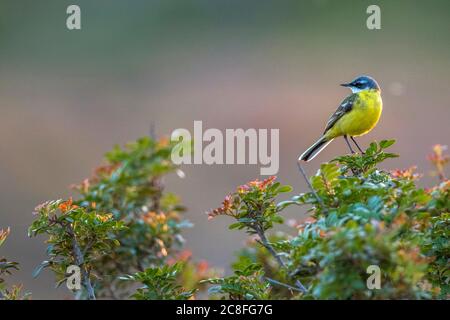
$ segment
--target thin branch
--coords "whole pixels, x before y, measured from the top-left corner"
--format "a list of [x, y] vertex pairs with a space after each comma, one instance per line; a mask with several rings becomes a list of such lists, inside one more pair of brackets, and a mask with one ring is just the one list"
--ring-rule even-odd
[[[260, 242], [269, 252], [276, 260], [281, 267], [287, 270], [287, 266], [283, 260], [280, 256], [275, 250], [268, 240], [263, 229], [260, 225], [258, 225], [254, 227], [254, 229], [257, 233], [260, 239]], [[301, 292], [305, 293], [308, 291], [307, 290], [303, 284], [298, 280], [296, 280], [295, 283], [298, 288]]]
[[265, 278], [266, 280], [273, 284], [285, 287], [289, 289], [294, 291], [303, 292], [302, 290], [297, 287], [295, 287], [285, 283], [283, 283], [274, 279], [273, 279], [266, 277]]
[[154, 122], [152, 121], [150, 122], [149, 131], [149, 135], [151, 139], [155, 140], [157, 139], [156, 132], [156, 127]]
[[90, 240], [86, 245], [82, 253], [84, 257], [87, 253], [92, 247], [94, 243], [94, 238]]
[[324, 204], [322, 200], [312, 186], [309, 180], [303, 167], [299, 161], [297, 163], [299, 170], [306, 182], [309, 188], [320, 205], [325, 208]]
[[257, 228], [257, 233], [260, 239], [259, 243], [266, 248], [269, 252], [276, 260], [281, 267], [287, 269], [287, 267], [285, 263], [278, 254], [268, 240], [264, 232], [261, 228]]

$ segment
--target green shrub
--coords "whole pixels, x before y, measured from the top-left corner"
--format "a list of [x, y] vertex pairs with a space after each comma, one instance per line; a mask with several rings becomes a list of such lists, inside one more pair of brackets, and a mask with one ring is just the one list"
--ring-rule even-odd
[[[378, 169], [377, 165], [386, 159], [397, 156], [383, 150], [393, 145], [394, 141], [383, 141], [378, 144], [372, 143], [363, 155], [340, 156], [329, 163], [322, 164], [320, 169], [309, 181], [310, 191], [296, 196], [289, 200], [275, 204], [276, 190], [289, 191], [290, 187], [280, 187], [273, 177], [261, 183], [251, 183], [226, 197], [221, 207], [212, 211], [209, 216], [228, 215], [237, 221], [229, 226], [258, 234], [258, 241], [281, 267], [280, 273], [274, 275], [275, 281], [269, 281], [272, 285], [291, 289], [274, 291], [268, 298], [311, 299], [367, 299], [448, 298], [449, 272], [449, 181], [444, 179], [443, 164], [449, 161], [441, 153], [432, 157], [438, 165], [439, 176], [443, 180], [438, 186], [425, 190], [416, 186], [415, 181], [418, 177], [413, 168], [388, 172]], [[265, 232], [272, 228], [274, 221], [282, 222], [281, 213], [285, 208], [293, 205], [310, 207], [308, 213], [310, 217], [297, 225], [298, 235], [278, 235], [279, 239], [269, 243]], [[252, 257], [247, 249], [239, 258], [242, 262], [266, 264], [265, 270], [273, 269], [266, 257], [254, 249]], [[369, 276], [367, 268], [374, 265], [381, 269], [381, 289], [368, 289], [367, 280]], [[246, 291], [234, 294], [245, 297]]]
[[[93, 177], [74, 187], [78, 192], [76, 199], [49, 201], [36, 208], [36, 219], [30, 228], [30, 236], [42, 234], [47, 237], [49, 259], [36, 268], [36, 275], [45, 267], [55, 272], [57, 284], [64, 283], [68, 278], [67, 269], [71, 264], [80, 267], [82, 274], [82, 290], [76, 292], [76, 298], [190, 299], [206, 297], [205, 288], [212, 299], [419, 299], [427, 298], [444, 299], [449, 298], [449, 248], [450, 182], [445, 177], [445, 166], [449, 161], [441, 146], [435, 146], [429, 158], [436, 168], [433, 174], [440, 179], [438, 185], [423, 190], [415, 184], [420, 175], [415, 173], [413, 168], [388, 172], [378, 168], [380, 163], [397, 155], [384, 151], [395, 143], [391, 140], [371, 144], [364, 154], [345, 155], [326, 163], [307, 181], [310, 190], [279, 202], [279, 195], [292, 192], [292, 188], [277, 182], [275, 177], [253, 181], [239, 187], [224, 200], [221, 206], [208, 214], [209, 220], [224, 215], [234, 220], [229, 227], [234, 232], [241, 230], [250, 235], [247, 245], [239, 251], [230, 276], [223, 276], [203, 261], [197, 263], [183, 247], [182, 229], [192, 225], [181, 217], [184, 210], [177, 196], [165, 191], [164, 177], [180, 170], [169, 160], [174, 145], [165, 140], [156, 141], [150, 138], [144, 138], [123, 148], [117, 147], [106, 155], [106, 164], [96, 170]], [[287, 209], [302, 208], [296, 221], [286, 224], [296, 232], [274, 231], [275, 226], [285, 224], [282, 214]], [[373, 267], [380, 270], [380, 288], [369, 288]], [[16, 265], [2, 258], [0, 276]], [[7, 292], [10, 298], [18, 298], [18, 294], [13, 290]], [[4, 284], [0, 279], [0, 289], [6, 299]], [[307, 216], [300, 218], [306, 210]]]
[[41, 234], [45, 234], [49, 237], [47, 241], [48, 245], [47, 252], [49, 260], [43, 261], [35, 271], [34, 276], [38, 275], [43, 268], [50, 267], [57, 277], [57, 285], [66, 281], [68, 266], [75, 265], [80, 267], [83, 281], [83, 288], [87, 291], [83, 293], [92, 300], [96, 297], [91, 283], [92, 271], [95, 266], [95, 261], [113, 252], [114, 247], [121, 246], [115, 235], [124, 228], [123, 223], [112, 219], [112, 214], [104, 214], [94, 210], [76, 205], [70, 199], [66, 201], [49, 201], [37, 207], [35, 213], [37, 217], [29, 229], [29, 236], [35, 236]]
[[[30, 228], [30, 235], [45, 233], [48, 237], [48, 253], [51, 259], [43, 262], [40, 268], [49, 266], [56, 273], [58, 281], [62, 283], [67, 278], [66, 271], [68, 266], [72, 264], [83, 266], [83, 279], [89, 278], [93, 284], [84, 281], [83, 290], [92, 293], [86, 297], [95, 298], [91, 291], [95, 290], [97, 297], [115, 299], [128, 297], [131, 293], [132, 282], [119, 281], [119, 277], [124, 275], [145, 272], [147, 268], [165, 265], [170, 257], [175, 256], [184, 243], [180, 232], [183, 228], [191, 226], [189, 222], [181, 218], [180, 213], [185, 210], [179, 203], [179, 198], [170, 193], [164, 192], [163, 176], [178, 170], [169, 159], [173, 145], [164, 139], [157, 141], [147, 137], [127, 145], [124, 149], [117, 147], [106, 155], [106, 164], [96, 169], [92, 178], [86, 179], [79, 185], [73, 186], [79, 193], [78, 199], [70, 202], [71, 210], [61, 210], [60, 206], [68, 202], [47, 202], [37, 208], [37, 219]], [[79, 257], [73, 247], [75, 241], [83, 254]], [[100, 216], [106, 221], [100, 221], [94, 217]], [[59, 210], [61, 214], [56, 217], [55, 212]]]

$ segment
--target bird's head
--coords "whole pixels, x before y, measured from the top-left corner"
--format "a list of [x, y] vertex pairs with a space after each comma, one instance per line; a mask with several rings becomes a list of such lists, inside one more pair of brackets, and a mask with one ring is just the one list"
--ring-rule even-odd
[[380, 88], [377, 82], [372, 77], [368, 76], [360, 76], [348, 83], [341, 84], [341, 86], [347, 87], [351, 89], [353, 93], [356, 93], [365, 90], [376, 90], [380, 91]]

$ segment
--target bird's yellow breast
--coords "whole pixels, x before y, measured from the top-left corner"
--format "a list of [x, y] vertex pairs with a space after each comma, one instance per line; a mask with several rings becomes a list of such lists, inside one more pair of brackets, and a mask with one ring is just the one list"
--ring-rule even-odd
[[380, 91], [376, 90], [365, 90], [358, 93], [358, 97], [353, 104], [351, 111], [341, 117], [332, 128], [331, 127], [325, 135], [329, 138], [333, 138], [344, 135], [355, 136], [360, 136], [366, 134], [374, 128], [378, 122], [382, 112], [382, 101]]

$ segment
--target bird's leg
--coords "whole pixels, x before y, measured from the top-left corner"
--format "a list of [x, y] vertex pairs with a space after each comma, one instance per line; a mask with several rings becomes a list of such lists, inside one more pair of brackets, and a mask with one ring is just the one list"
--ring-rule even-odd
[[361, 153], [361, 154], [365, 154], [364, 152], [360, 147], [356, 141], [353, 136], [350, 136], [351, 139], [357, 147]]
[[345, 135], [343, 136], [349, 148], [351, 153], [353, 154], [355, 153], [351, 146], [351, 145], [348, 140], [347, 135]]

